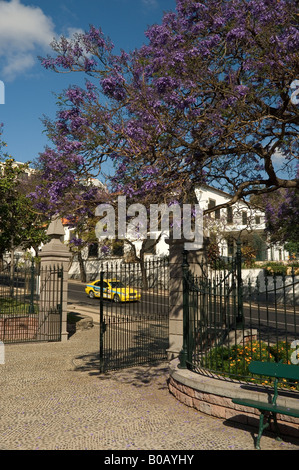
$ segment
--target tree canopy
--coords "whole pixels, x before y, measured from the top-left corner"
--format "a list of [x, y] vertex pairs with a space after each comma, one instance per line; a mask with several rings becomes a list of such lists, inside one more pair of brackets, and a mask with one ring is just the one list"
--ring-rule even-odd
[[35, 249], [36, 255], [39, 245], [47, 240], [46, 229], [47, 220], [40, 214], [36, 212], [31, 200], [28, 196], [27, 191], [30, 187], [30, 183], [26, 171], [29, 165], [18, 165], [12, 158], [8, 158], [0, 165], [0, 256], [6, 251], [12, 251], [19, 247], [26, 249], [32, 247]]
[[112, 42], [105, 37], [101, 29], [92, 25], [86, 33], [76, 34], [71, 41], [63, 37], [52, 43], [54, 55], [40, 59], [43, 66], [56, 72], [80, 72], [86, 75], [85, 87], [71, 86], [60, 95], [56, 120], [44, 120], [49, 134], [55, 146], [55, 150], [47, 149], [42, 157], [48, 175], [56, 171], [56, 178], [47, 187], [52, 201], [56, 203], [62, 196], [61, 188], [71, 186], [74, 173], [99, 172], [104, 159], [112, 159], [116, 172], [111, 181], [113, 190], [140, 200], [164, 200], [179, 194], [182, 200], [187, 200], [194, 186], [205, 183], [226, 189], [232, 196], [230, 203], [253, 194], [272, 192], [282, 188], [299, 188], [297, 177], [299, 108], [294, 96], [293, 85], [298, 78], [299, 62], [298, 0], [177, 0], [176, 11], [165, 13], [160, 24], [153, 25], [145, 33], [147, 43], [135, 51], [114, 54]]

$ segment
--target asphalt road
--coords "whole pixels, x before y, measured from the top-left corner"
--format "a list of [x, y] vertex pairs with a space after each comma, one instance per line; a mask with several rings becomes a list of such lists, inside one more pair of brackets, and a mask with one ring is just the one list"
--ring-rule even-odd
[[[294, 339], [298, 336], [299, 322], [299, 311], [295, 313], [293, 308], [284, 308], [278, 305], [277, 306], [271, 305], [265, 306], [261, 305], [257, 306], [253, 304], [249, 306], [248, 304], [244, 303], [243, 311], [246, 327], [256, 328], [260, 331], [264, 331], [264, 334], [278, 332], [282, 335], [282, 340], [287, 331], [287, 337]], [[161, 292], [145, 291], [142, 295], [140, 302], [133, 302], [116, 304], [109, 300], [104, 300], [104, 306], [105, 312], [124, 312], [129, 314], [135, 312], [147, 314], [156, 313], [168, 313], [168, 302], [167, 293], [161, 296]], [[85, 285], [74, 281], [70, 281], [68, 289], [68, 302], [74, 304], [78, 304], [82, 306], [100, 307], [99, 299], [90, 299], [85, 292]]]
[[[133, 312], [152, 314], [159, 313], [168, 313], [168, 294], [163, 295], [160, 293], [152, 291], [147, 291], [142, 293], [141, 301], [139, 302], [115, 303], [109, 300], [104, 300], [104, 305], [105, 311], [118, 312], [124, 312], [128, 313]], [[69, 281], [68, 288], [68, 304], [78, 304], [82, 306], [100, 307], [100, 302], [99, 298], [90, 299], [85, 292], [85, 284]]]
[[71, 303], [77, 303], [90, 305], [94, 307], [99, 301], [96, 299], [91, 299], [86, 295], [85, 290], [85, 284], [80, 284], [76, 282], [69, 281], [68, 286], [68, 302]]

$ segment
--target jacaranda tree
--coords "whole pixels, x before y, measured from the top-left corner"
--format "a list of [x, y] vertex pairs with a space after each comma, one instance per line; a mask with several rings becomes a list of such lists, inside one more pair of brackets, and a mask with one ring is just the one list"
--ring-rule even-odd
[[68, 167], [70, 160], [81, 171], [98, 171], [102, 162], [109, 157], [115, 164], [113, 189], [140, 200], [164, 200], [175, 195], [186, 201], [193, 187], [204, 182], [218, 186], [232, 194], [231, 203], [254, 194], [267, 193], [283, 188], [298, 188], [297, 178], [299, 109], [294, 85], [299, 77], [299, 61], [298, 0], [177, 0], [176, 11], [165, 13], [161, 23], [152, 26], [145, 33], [148, 42], [138, 50], [114, 54], [112, 44], [97, 27], [91, 26], [89, 32], [75, 35], [71, 41], [63, 37], [52, 44], [54, 55], [42, 59], [43, 66], [58, 72], [81, 72], [87, 76], [85, 86], [71, 86], [61, 95], [56, 121], [46, 121], [49, 136], [57, 147], [44, 162], [50, 173], [63, 164], [60, 181], [54, 181], [50, 188], [53, 200], [62, 198], [61, 188], [74, 173]]

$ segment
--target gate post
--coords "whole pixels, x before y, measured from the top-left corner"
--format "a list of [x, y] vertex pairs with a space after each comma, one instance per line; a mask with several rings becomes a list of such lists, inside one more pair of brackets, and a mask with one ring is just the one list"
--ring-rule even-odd
[[183, 343], [182, 348], [179, 355], [179, 368], [187, 368], [188, 347], [189, 323], [189, 287], [188, 283], [189, 273], [189, 265], [187, 259], [188, 256], [187, 251], [183, 251], [182, 277], [183, 275]]
[[[51, 238], [50, 242], [43, 246], [39, 255], [41, 259], [40, 276], [40, 306], [46, 305], [46, 309], [51, 309], [52, 307], [49, 301], [50, 296], [53, 305], [53, 297], [57, 307], [59, 304], [61, 332], [60, 333], [60, 340], [65, 342], [68, 338], [67, 327], [67, 306], [68, 284], [68, 273], [70, 256], [71, 256], [69, 249], [65, 244], [61, 242], [61, 238], [65, 233], [60, 217], [55, 217], [50, 223], [46, 234]], [[49, 313], [43, 308], [41, 308], [39, 323], [45, 321], [45, 316]], [[49, 273], [56, 272], [59, 274], [50, 280]], [[45, 326], [45, 335], [49, 335], [49, 325]]]
[[237, 285], [237, 308], [238, 308], [236, 320], [236, 328], [238, 329], [242, 329], [244, 325], [243, 308], [243, 292], [242, 269], [242, 261], [241, 242], [242, 241], [238, 240], [237, 243], [236, 265]]
[[205, 239], [203, 248], [198, 250], [194, 250], [186, 252], [184, 249], [185, 240], [168, 239], [166, 242], [169, 246], [169, 347], [167, 351], [169, 361], [178, 357], [179, 357], [184, 350], [184, 314], [183, 316], [184, 294], [183, 265], [184, 261], [188, 263], [190, 273], [195, 276], [199, 276], [201, 273], [201, 265], [204, 255]]

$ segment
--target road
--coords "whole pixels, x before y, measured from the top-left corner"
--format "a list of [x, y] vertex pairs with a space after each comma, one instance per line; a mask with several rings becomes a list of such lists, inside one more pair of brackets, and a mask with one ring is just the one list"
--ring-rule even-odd
[[[129, 314], [133, 313], [152, 314], [168, 314], [168, 297], [166, 292], [164, 296], [160, 293], [152, 291], [144, 291], [142, 294], [141, 301], [139, 302], [115, 303], [109, 300], [104, 300], [104, 312], [119, 312]], [[100, 309], [100, 302], [98, 298], [90, 299], [85, 292], [85, 284], [74, 281], [69, 281], [68, 286], [68, 303], [80, 305], [80, 306], [96, 308]]]
[[[275, 307], [271, 305], [267, 307], [262, 305], [249, 305], [244, 303], [243, 311], [245, 320], [245, 324], [247, 328], [255, 328], [267, 335], [267, 332], [272, 335], [278, 332], [282, 340], [286, 333], [289, 338], [296, 339], [299, 333], [299, 311], [295, 312], [295, 309], [290, 307], [285, 309], [279, 306]], [[132, 314], [163, 314], [168, 315], [168, 303], [167, 292], [163, 295], [153, 291], [144, 291], [140, 302], [133, 302], [116, 304], [110, 301], [104, 301], [104, 314], [114, 313], [118, 313], [131, 315]], [[69, 281], [68, 296], [69, 294], [68, 302], [74, 304], [86, 307], [98, 308], [100, 311], [100, 304], [99, 299], [90, 299], [85, 292], [85, 285], [75, 281]]]
[[245, 326], [257, 330], [262, 338], [266, 341], [292, 341], [299, 338], [299, 312], [294, 310], [294, 308], [285, 308], [278, 306], [270, 306], [266, 307], [261, 305], [257, 306], [253, 305], [249, 307], [246, 303], [243, 310], [245, 321]]
[[86, 295], [85, 290], [85, 284], [82, 283], [69, 281], [68, 284], [68, 303], [76, 303], [89, 305], [93, 307], [97, 305], [99, 300], [95, 299], [91, 299]]

